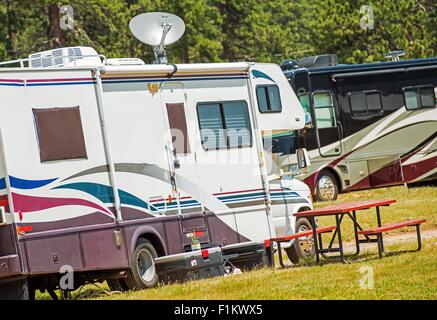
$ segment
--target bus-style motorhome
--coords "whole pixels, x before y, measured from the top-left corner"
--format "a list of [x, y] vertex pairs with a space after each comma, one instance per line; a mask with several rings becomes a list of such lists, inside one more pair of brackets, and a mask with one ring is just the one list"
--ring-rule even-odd
[[280, 153], [280, 166], [285, 170], [293, 170], [296, 160], [294, 149], [303, 147], [307, 148], [311, 159], [311, 164], [306, 173], [300, 177], [310, 188], [313, 194], [320, 200], [334, 200], [340, 192], [435, 180], [437, 176], [437, 58], [406, 60], [350, 65], [337, 64], [335, 55], [324, 55], [307, 58], [297, 62], [288, 61], [281, 66], [304, 108], [307, 112], [307, 125], [302, 129], [275, 139], [273, 152]]

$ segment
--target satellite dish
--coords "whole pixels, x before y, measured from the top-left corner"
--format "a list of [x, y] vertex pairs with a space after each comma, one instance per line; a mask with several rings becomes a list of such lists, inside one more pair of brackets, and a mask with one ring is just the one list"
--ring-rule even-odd
[[153, 47], [154, 54], [156, 59], [154, 63], [164, 64], [168, 62], [165, 50], [165, 46], [172, 44], [180, 39], [183, 35], [185, 31], [185, 25], [183, 20], [177, 16], [169, 13], [161, 12], [152, 12], [148, 13], [144, 13], [136, 16], [129, 22], [129, 27], [133, 35], [140, 41]]

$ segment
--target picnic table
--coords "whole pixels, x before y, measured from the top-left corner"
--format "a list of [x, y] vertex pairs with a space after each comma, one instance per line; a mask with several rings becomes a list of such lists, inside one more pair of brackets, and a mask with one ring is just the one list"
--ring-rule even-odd
[[[389, 206], [397, 201], [388, 198], [383, 200], [373, 200], [343, 203], [322, 208], [311, 210], [298, 212], [293, 214], [296, 218], [307, 218], [310, 222], [311, 226], [311, 230], [294, 233], [275, 237], [266, 240], [265, 245], [266, 249], [268, 248], [272, 256], [275, 252], [271, 243], [276, 243], [279, 256], [279, 262], [282, 267], [287, 267], [283, 262], [281, 250], [281, 244], [304, 237], [312, 236], [314, 244], [314, 249], [317, 263], [319, 264], [321, 255], [325, 258], [332, 258], [324, 255], [328, 253], [339, 253], [339, 257], [343, 263], [346, 263], [343, 245], [341, 225], [345, 216], [349, 217], [353, 223], [353, 227], [355, 244], [355, 253], [347, 255], [350, 256], [357, 256], [360, 252], [360, 244], [365, 243], [377, 243], [379, 256], [382, 257], [384, 252], [383, 235], [384, 232], [406, 227], [415, 227], [417, 232], [418, 250], [422, 248], [420, 228], [421, 224], [427, 221], [423, 219], [412, 219], [405, 221], [382, 226], [380, 207]], [[359, 223], [357, 217], [357, 213], [371, 208], [375, 208], [377, 226], [365, 229]], [[322, 216], [335, 216], [335, 225], [331, 226], [316, 226], [316, 218]], [[330, 233], [334, 231], [328, 247], [323, 248], [322, 235]], [[334, 242], [337, 237], [338, 247], [334, 247]]]
[[[388, 206], [396, 202], [397, 200], [385, 199], [383, 200], [371, 200], [345, 203], [317, 209], [295, 213], [294, 216], [298, 218], [303, 217], [309, 219], [312, 227], [312, 232], [315, 249], [316, 262], [320, 264], [320, 255], [326, 257], [324, 253], [329, 253], [338, 252], [341, 260], [344, 264], [346, 262], [344, 252], [341, 228], [341, 224], [345, 216], [347, 216], [352, 220], [354, 233], [356, 252], [349, 256], [354, 256], [360, 254], [360, 244], [362, 243], [377, 242], [380, 255], [384, 252], [382, 237], [382, 233], [376, 232], [377, 238], [371, 238], [371, 233], [366, 233], [365, 231], [359, 223], [357, 217], [357, 213], [367, 209], [376, 208], [376, 220], [378, 228], [382, 228], [380, 207], [384, 206]], [[323, 216], [335, 216], [335, 229], [330, 242], [327, 248], [323, 248], [322, 238], [321, 234], [316, 232], [316, 217], [320, 217]], [[338, 241], [338, 247], [333, 247], [336, 236]], [[359, 236], [361, 233], [365, 239], [360, 239]]]

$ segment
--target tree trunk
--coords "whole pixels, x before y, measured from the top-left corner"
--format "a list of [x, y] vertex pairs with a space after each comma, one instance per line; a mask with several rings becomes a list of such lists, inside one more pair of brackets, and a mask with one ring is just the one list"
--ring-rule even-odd
[[16, 59], [15, 55], [16, 51], [15, 44], [16, 28], [15, 23], [16, 21], [15, 12], [13, 8], [14, 7], [13, 0], [7, 0], [7, 4], [6, 8], [7, 12], [7, 30], [8, 34], [6, 46], [7, 53], [10, 59]]
[[48, 4], [48, 12], [50, 24], [49, 29], [49, 41], [51, 48], [58, 48], [66, 46], [66, 38], [64, 33], [60, 26], [60, 10], [59, 5], [55, 3]]

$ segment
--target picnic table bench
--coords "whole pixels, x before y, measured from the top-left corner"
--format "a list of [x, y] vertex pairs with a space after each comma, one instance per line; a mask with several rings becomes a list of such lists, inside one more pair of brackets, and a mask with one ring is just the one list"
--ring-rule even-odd
[[[281, 246], [281, 243], [288, 242], [292, 240], [304, 237], [310, 236], [313, 234], [313, 230], [308, 230], [308, 231], [297, 233], [287, 235], [279, 237], [271, 238], [270, 241], [277, 244], [277, 248], [279, 261], [281, 267], [285, 268], [286, 267], [283, 261]], [[321, 227], [316, 229], [316, 233], [319, 234], [331, 232], [337, 228], [334, 226], [331, 226], [327, 227]]]

